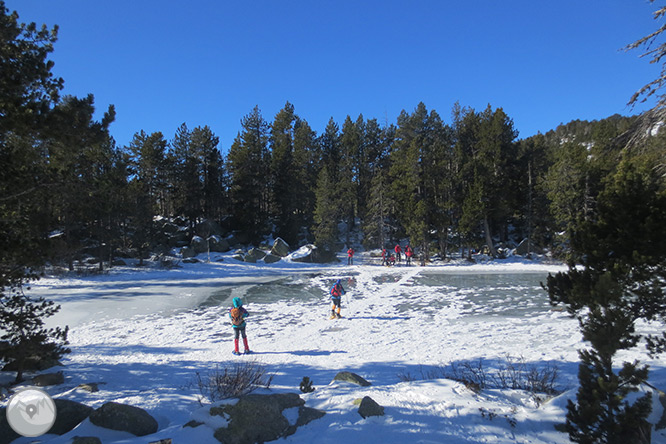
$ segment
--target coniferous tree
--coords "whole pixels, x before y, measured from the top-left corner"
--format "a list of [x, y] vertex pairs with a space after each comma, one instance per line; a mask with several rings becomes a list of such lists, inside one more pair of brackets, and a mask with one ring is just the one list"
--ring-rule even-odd
[[341, 151], [339, 128], [331, 117], [326, 128], [319, 141], [322, 159], [322, 167], [318, 175], [315, 193], [316, 198], [313, 233], [316, 245], [329, 253], [334, 252], [338, 245], [338, 223], [344, 216], [340, 194], [341, 166], [343, 159]]
[[184, 122], [178, 129], [170, 145], [170, 150], [168, 154], [168, 162], [171, 173], [171, 184], [170, 189], [173, 196], [173, 209], [176, 215], [182, 215], [188, 220], [191, 227], [195, 225], [202, 212], [200, 199], [201, 195], [201, 184], [197, 160], [192, 148], [192, 133]]
[[68, 249], [65, 256], [69, 269], [73, 270], [73, 260], [83, 240], [97, 239], [100, 270], [103, 266], [105, 231], [103, 220], [108, 214], [107, 202], [100, 204], [97, 200], [99, 194], [108, 183], [106, 175], [110, 173], [115, 155], [115, 148], [108, 131], [109, 124], [114, 120], [115, 112], [112, 105], [99, 123], [94, 120], [94, 97], [90, 95], [84, 99], [68, 96], [53, 109], [47, 120], [48, 131], [45, 144], [48, 148], [49, 166], [51, 180], [54, 185], [50, 189], [52, 196], [51, 202], [55, 219], [53, 223], [64, 232], [64, 239]]
[[364, 125], [362, 116], [354, 123], [348, 115], [343, 124], [340, 136], [341, 162], [339, 171], [338, 184], [339, 207], [342, 219], [345, 223], [346, 229], [346, 244], [350, 246], [350, 234], [355, 225], [359, 202], [358, 192], [360, 179], [361, 165], [364, 159], [363, 150], [363, 136]]
[[248, 234], [252, 242], [259, 242], [261, 233], [267, 229], [269, 194], [269, 189], [270, 154], [268, 150], [269, 126], [262, 116], [259, 108], [255, 107], [252, 112], [243, 118], [241, 122], [243, 130], [236, 138], [230, 149], [227, 162], [230, 178], [230, 196], [232, 211], [235, 218], [235, 225], [242, 231]]
[[295, 124], [297, 120], [293, 105], [287, 102], [282, 110], [277, 114], [271, 127], [271, 194], [272, 218], [275, 225], [277, 235], [285, 240], [288, 244], [293, 245], [297, 242], [299, 229], [297, 217], [297, 210], [298, 204], [295, 197], [299, 177], [296, 173], [297, 167], [294, 150]]
[[136, 133], [128, 148], [129, 171], [132, 178], [129, 185], [129, 191], [131, 195], [133, 220], [134, 224], [133, 245], [138, 251], [141, 265], [153, 242], [154, 230], [154, 218], [158, 215], [165, 215], [165, 201], [167, 193], [166, 180], [167, 173], [166, 162], [166, 153], [167, 143], [161, 132], [156, 132], [149, 135], [143, 131]]
[[9, 347], [1, 359], [16, 361], [18, 368], [17, 381], [21, 380], [25, 356], [29, 353], [43, 354], [58, 358], [66, 352], [66, 329], [43, 329], [43, 320], [59, 308], [44, 300], [33, 300], [23, 293], [25, 282], [38, 277], [38, 268], [43, 265], [48, 256], [47, 241], [49, 214], [49, 189], [51, 185], [43, 141], [45, 136], [46, 120], [57, 100], [64, 81], [51, 73], [53, 62], [47, 59], [57, 38], [57, 26], [50, 30], [44, 25], [39, 30], [34, 23], [19, 24], [17, 12], [9, 13], [4, 2], [0, 0], [0, 67], [0, 117], [0, 179], [0, 328], [3, 332], [2, 339], [8, 342]]
[[316, 202], [313, 231], [315, 240], [315, 245], [323, 251], [323, 256], [329, 256], [337, 250], [338, 240], [338, 220], [340, 213], [337, 208], [337, 198], [334, 184], [331, 183], [331, 177], [326, 166], [321, 169], [317, 183], [316, 194]]
[[311, 242], [309, 232], [314, 222], [314, 216], [316, 201], [315, 190], [320, 169], [321, 155], [316, 134], [305, 120], [297, 119], [294, 125], [294, 187], [291, 191], [295, 204], [295, 216], [296, 224], [299, 228], [299, 235], [296, 245], [306, 242]]
[[552, 303], [564, 303], [570, 312], [578, 316], [584, 338], [590, 342], [591, 349], [582, 351], [579, 376], [580, 384], [576, 402], [568, 403], [567, 428], [573, 441], [583, 443], [646, 442], [647, 415], [650, 411], [650, 400], [647, 394], [631, 405], [626, 399], [627, 395], [647, 379], [648, 367], [639, 367], [638, 362], [624, 364], [619, 374], [614, 371], [614, 358], [617, 351], [634, 347], [642, 337], [635, 330], [636, 319], [663, 316], [664, 296], [663, 281], [666, 276], [666, 242], [659, 232], [666, 220], [666, 196], [663, 185], [655, 174], [654, 165], [638, 166], [630, 159], [625, 159], [611, 181], [600, 195], [593, 216], [578, 222], [571, 238], [572, 258], [569, 271], [548, 277], [548, 289]]
[[395, 216], [393, 212], [395, 204], [392, 198], [386, 172], [381, 169], [374, 176], [372, 180], [369, 198], [367, 202], [367, 210], [363, 228], [364, 234], [364, 246], [367, 248], [380, 248], [388, 246], [388, 242], [394, 235], [393, 231]]
[[200, 191], [199, 199], [200, 203], [200, 215], [206, 218], [218, 219], [222, 216], [225, 204], [224, 167], [222, 156], [218, 148], [219, 143], [219, 139], [207, 125], [203, 127], [197, 127], [191, 132], [190, 137], [191, 151], [194, 158], [196, 177], [199, 183], [198, 188]]

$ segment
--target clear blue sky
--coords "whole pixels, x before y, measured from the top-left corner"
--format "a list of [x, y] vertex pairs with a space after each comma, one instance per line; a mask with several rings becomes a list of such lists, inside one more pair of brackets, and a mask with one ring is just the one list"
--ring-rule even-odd
[[59, 39], [50, 58], [56, 63], [53, 72], [66, 80], [64, 93], [79, 96], [94, 94], [99, 112], [114, 104], [118, 115], [110, 130], [119, 145], [127, 145], [136, 131], [161, 131], [169, 141], [183, 121], [191, 128], [207, 125], [221, 138], [220, 148], [226, 152], [241, 128], [240, 120], [258, 105], [269, 124], [288, 100], [320, 135], [331, 117], [341, 125], [346, 116], [376, 118], [381, 123], [395, 123], [400, 110], [412, 111], [421, 100], [450, 124], [450, 112], [455, 102], [478, 110], [501, 107], [513, 120], [521, 139], [575, 119], [597, 120], [618, 113], [631, 116], [652, 106], [653, 102], [630, 109], [626, 104], [635, 91], [658, 76], [660, 67], [651, 64], [636, 51], [626, 53], [620, 49], [657, 28], [661, 23], [651, 17], [657, 6], [645, 0], [479, 0], [459, 1], [437, 0], [260, 0], [112, 0], [6, 0], [7, 9], [18, 11], [21, 21], [60, 26]]

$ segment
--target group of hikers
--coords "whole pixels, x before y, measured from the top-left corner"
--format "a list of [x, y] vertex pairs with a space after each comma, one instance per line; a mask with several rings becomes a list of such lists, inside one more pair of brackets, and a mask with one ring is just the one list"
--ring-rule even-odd
[[[394, 248], [394, 252], [388, 252], [386, 247], [382, 248], [381, 257], [382, 255], [382, 265], [389, 266], [400, 264], [404, 252], [406, 266], [407, 265], [411, 265], [411, 260], [414, 255], [413, 249], [408, 243], [403, 251], [402, 246], [398, 243]], [[355, 252], [352, 246], [347, 251], [347, 265], [353, 265], [353, 257]]]
[[414, 252], [411, 246], [407, 244], [403, 252], [402, 248], [399, 243], [394, 247], [394, 251], [389, 253], [386, 248], [382, 248], [382, 265], [389, 266], [395, 265], [401, 263], [402, 255], [404, 253], [406, 265], [411, 265], [411, 260], [414, 255]]
[[[229, 310], [229, 316], [234, 332], [234, 347], [233, 354], [240, 355], [239, 344], [242, 337], [245, 354], [251, 353], [248, 343], [246, 332], [246, 323], [245, 318], [249, 317], [249, 312], [243, 306], [242, 298], [236, 297], [232, 301], [233, 306]], [[382, 248], [382, 265], [391, 266], [401, 262], [401, 258], [404, 252], [406, 265], [411, 265], [411, 259], [415, 253], [412, 248], [408, 243], [405, 247], [404, 251], [398, 242], [392, 252], [388, 253], [386, 248]], [[332, 305], [330, 319], [337, 319], [342, 317], [340, 313], [341, 309], [342, 296], [346, 293], [339, 278], [329, 290], [330, 297]], [[348, 265], [353, 265], [353, 257], [355, 252], [351, 246], [347, 251], [348, 257]]]

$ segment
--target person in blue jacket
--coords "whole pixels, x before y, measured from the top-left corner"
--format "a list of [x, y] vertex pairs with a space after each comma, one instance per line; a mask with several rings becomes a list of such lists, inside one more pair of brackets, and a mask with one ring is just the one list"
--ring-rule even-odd
[[243, 306], [242, 298], [236, 297], [232, 299], [233, 307], [229, 309], [229, 316], [235, 334], [234, 343], [234, 349], [233, 354], [240, 355], [239, 348], [239, 339], [242, 335], [245, 353], [251, 353], [246, 334], [246, 323], [245, 319], [249, 316], [248, 312]]
[[[345, 293], [345, 291], [341, 284], [341, 280], [339, 278], [335, 284], [331, 287], [330, 292], [332, 304], [332, 308], [331, 319], [341, 318], [340, 309], [341, 311], [341, 301], [342, 297]], [[337, 307], [337, 312], [335, 311]]]

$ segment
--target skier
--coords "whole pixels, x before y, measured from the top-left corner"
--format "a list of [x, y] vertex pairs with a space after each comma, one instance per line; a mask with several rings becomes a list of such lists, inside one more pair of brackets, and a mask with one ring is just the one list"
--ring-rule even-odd
[[397, 263], [400, 263], [401, 261], [401, 255], [402, 249], [398, 242], [395, 247], [394, 249], [395, 251]]
[[[345, 293], [345, 291], [341, 284], [341, 280], [339, 278], [335, 284], [331, 287], [330, 292], [332, 304], [331, 316], [330, 319], [341, 318], [340, 312], [341, 308], [341, 301], [342, 297]], [[336, 306], [337, 308], [337, 314], [336, 311]]]
[[354, 251], [352, 247], [350, 247], [347, 252], [348, 254], [348, 265], [353, 265], [353, 259]]
[[412, 248], [408, 243], [405, 249], [406, 265], [411, 265], [411, 259], [414, 253]]
[[247, 354], [251, 353], [248, 342], [245, 330], [246, 328], [246, 323], [245, 318], [250, 315], [247, 310], [243, 307], [242, 299], [236, 296], [233, 300], [233, 307], [229, 309], [229, 316], [235, 334], [234, 343], [234, 349], [233, 354], [240, 355], [239, 348], [239, 336], [243, 336], [244, 352]]

